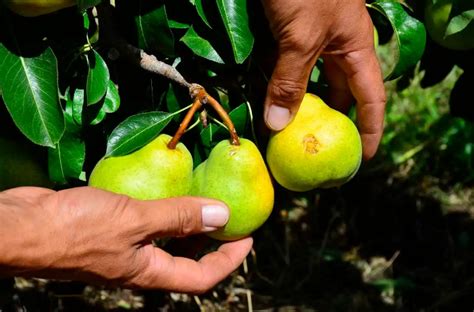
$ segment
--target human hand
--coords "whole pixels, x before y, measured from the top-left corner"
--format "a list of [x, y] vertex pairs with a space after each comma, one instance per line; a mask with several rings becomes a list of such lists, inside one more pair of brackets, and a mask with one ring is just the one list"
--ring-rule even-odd
[[380, 67], [375, 53], [373, 39], [373, 26], [363, 0], [262, 0], [271, 29], [278, 44], [278, 53], [276, 65], [268, 85], [264, 116], [268, 127], [276, 131], [283, 129], [294, 117], [306, 90], [307, 83], [313, 67], [319, 57], [323, 57], [326, 76], [330, 86], [329, 104], [334, 108], [347, 113], [355, 96], [356, 102], [358, 126], [362, 138], [364, 159], [369, 159], [375, 154], [383, 132], [383, 119], [386, 99]]
[[222, 244], [217, 251], [207, 254], [198, 261], [181, 257], [175, 257], [152, 245], [151, 240], [155, 238], [187, 236], [212, 230], [225, 225], [229, 216], [228, 208], [219, 201], [194, 197], [185, 197], [152, 201], [139, 201], [123, 196], [88, 187], [75, 188], [57, 192], [43, 188], [23, 187], [0, 192], [0, 212], [2, 219], [0, 230], [0, 275], [30, 276], [57, 279], [79, 280], [94, 283], [135, 288], [151, 288], [190, 293], [201, 293], [208, 290], [231, 273], [242, 263], [252, 246], [252, 238]]

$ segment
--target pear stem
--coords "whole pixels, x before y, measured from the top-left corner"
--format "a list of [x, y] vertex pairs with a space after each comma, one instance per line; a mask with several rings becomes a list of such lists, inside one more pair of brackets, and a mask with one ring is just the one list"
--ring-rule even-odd
[[225, 125], [226, 125], [231, 137], [230, 140], [231, 144], [236, 146], [240, 145], [239, 139], [233, 123], [229, 116], [222, 106], [211, 96], [207, 92], [201, 85], [193, 83], [189, 88], [190, 92], [190, 95], [194, 100], [193, 104], [181, 123], [177, 131], [167, 146], [171, 149], [175, 149], [180, 139], [185, 132], [189, 125], [195, 113], [204, 105], [210, 105], [218, 114], [222, 120]]
[[207, 103], [214, 108], [214, 109], [219, 115], [224, 123], [227, 127], [230, 134], [230, 140], [232, 145], [236, 145], [236, 146], [240, 145], [240, 143], [239, 138], [234, 125], [230, 117], [224, 109], [212, 96], [208, 95], [207, 96]]
[[170, 149], [175, 149], [180, 139], [185, 132], [194, 115], [202, 106], [202, 105], [201, 101], [197, 98], [196, 98], [193, 103], [193, 104], [185, 116], [178, 129], [173, 137], [170, 141], [167, 146]]

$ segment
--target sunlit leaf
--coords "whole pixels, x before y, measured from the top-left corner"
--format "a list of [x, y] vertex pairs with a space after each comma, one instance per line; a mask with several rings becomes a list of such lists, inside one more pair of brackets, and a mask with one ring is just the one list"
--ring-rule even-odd
[[217, 5], [222, 19], [231, 43], [235, 61], [239, 64], [243, 63], [250, 54], [252, 50], [254, 42], [254, 36], [250, 30], [248, 13], [247, 10], [247, 0], [217, 0]]
[[97, 103], [103, 98], [107, 91], [107, 86], [109, 82], [110, 76], [109, 71], [107, 65], [101, 56], [94, 50], [88, 56], [88, 72], [86, 88], [87, 105], [92, 105]]
[[56, 143], [60, 140], [65, 128], [63, 113], [59, 104], [57, 60], [53, 52], [50, 48], [45, 49], [42, 53], [37, 56], [31, 57], [20, 56], [13, 53], [0, 43], [0, 88], [2, 91], [2, 97], [7, 108], [16, 125], [26, 137], [36, 144], [50, 147], [54, 147]]
[[108, 139], [106, 155], [107, 157], [114, 156], [119, 156], [128, 154], [145, 145], [155, 138], [166, 126], [171, 121], [173, 114], [162, 112], [148, 112], [131, 116], [117, 126], [112, 132]]
[[218, 63], [224, 63], [221, 57], [208, 40], [203, 38], [196, 33], [193, 27], [190, 27], [183, 37], [179, 40], [181, 41], [192, 50], [195, 54], [199, 56]]
[[398, 56], [394, 66], [390, 74], [387, 75], [386, 80], [392, 80], [401, 76], [411, 68], [413, 68], [421, 58], [423, 54], [426, 42], [426, 32], [423, 23], [408, 14], [402, 4], [396, 1], [390, 0], [381, 0], [368, 5], [368, 7], [375, 9], [387, 18], [391, 24], [397, 41], [398, 49]]

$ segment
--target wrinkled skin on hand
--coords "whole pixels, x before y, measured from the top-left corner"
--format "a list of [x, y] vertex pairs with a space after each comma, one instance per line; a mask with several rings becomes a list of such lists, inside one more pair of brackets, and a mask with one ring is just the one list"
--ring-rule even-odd
[[270, 27], [278, 45], [278, 54], [276, 64], [268, 86], [265, 104], [265, 120], [269, 128], [277, 131], [283, 129], [294, 117], [304, 96], [311, 71], [317, 59], [322, 55], [330, 90], [328, 104], [346, 114], [355, 97], [359, 130], [362, 138], [364, 159], [369, 159], [375, 154], [383, 132], [383, 118], [386, 100], [381, 71], [375, 52], [373, 26], [363, 0], [262, 0], [265, 11]]
[[[206, 255], [198, 261], [182, 257], [174, 257], [163, 250], [153, 246], [151, 239], [166, 237], [181, 237], [204, 232], [223, 226], [228, 220], [228, 210], [221, 202], [194, 197], [187, 197], [150, 201], [140, 201], [89, 187], [75, 188], [57, 192], [43, 188], [23, 187], [0, 192], [0, 212], [2, 216], [0, 227], [0, 276], [23, 276], [77, 280], [109, 286], [120, 286], [134, 288], [150, 288], [191, 293], [203, 293], [227, 276], [241, 264], [250, 250], [253, 240], [249, 238], [224, 244], [216, 251]], [[205, 217], [202, 209], [217, 207], [219, 213]]]

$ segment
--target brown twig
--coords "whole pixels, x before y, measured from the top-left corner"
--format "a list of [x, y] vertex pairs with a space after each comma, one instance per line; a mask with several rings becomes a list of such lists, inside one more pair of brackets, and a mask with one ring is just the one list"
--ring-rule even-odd
[[197, 84], [192, 84], [192, 86], [190, 89], [190, 93], [191, 97], [200, 99], [201, 103], [204, 105], [210, 105], [218, 114], [224, 123], [227, 127], [231, 137], [231, 145], [241, 145], [234, 125], [228, 114], [217, 100], [216, 100], [210, 95], [207, 92], [201, 85]]
[[174, 149], [187, 128], [192, 119], [194, 115], [202, 106], [208, 104], [212, 106], [216, 111], [219, 115], [228, 129], [231, 137], [231, 145], [241, 145], [234, 125], [226, 111], [223, 108], [213, 97], [209, 95], [205, 89], [201, 86], [197, 84], [192, 84], [190, 88], [190, 95], [194, 100], [193, 105], [186, 115], [177, 131], [168, 145], [168, 148]]
[[115, 57], [123, 57], [136, 64], [145, 70], [165, 77], [187, 88], [193, 101], [192, 106], [181, 123], [179, 128], [167, 146], [173, 150], [186, 130], [194, 115], [202, 106], [208, 104], [213, 107], [229, 130], [232, 145], [240, 145], [239, 139], [233, 123], [228, 114], [218, 102], [211, 96], [207, 92], [201, 85], [187, 82], [177, 69], [159, 60], [154, 56], [148, 54], [144, 51], [130, 44], [117, 34], [115, 25], [112, 14], [113, 7], [109, 4], [103, 2], [97, 9], [100, 22], [101, 36], [101, 41], [113, 47]]
[[97, 10], [100, 24], [100, 39], [101, 43], [112, 47], [112, 51], [115, 56], [114, 58], [122, 57], [136, 64], [140, 67], [148, 71], [165, 77], [189, 89], [192, 85], [184, 79], [184, 77], [175, 68], [168, 64], [158, 60], [155, 56], [148, 54], [142, 50], [130, 44], [116, 32], [117, 27], [113, 17], [113, 7], [108, 3], [104, 2], [97, 6]]

